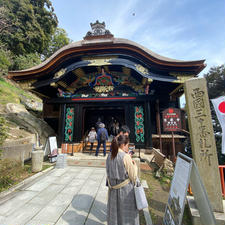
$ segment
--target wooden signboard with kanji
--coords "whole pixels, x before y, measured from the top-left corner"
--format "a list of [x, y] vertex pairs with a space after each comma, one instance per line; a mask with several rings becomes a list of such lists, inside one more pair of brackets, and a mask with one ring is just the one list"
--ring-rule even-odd
[[181, 116], [180, 109], [174, 108], [167, 108], [162, 112], [163, 120], [163, 127], [164, 131], [177, 131], [181, 130]]

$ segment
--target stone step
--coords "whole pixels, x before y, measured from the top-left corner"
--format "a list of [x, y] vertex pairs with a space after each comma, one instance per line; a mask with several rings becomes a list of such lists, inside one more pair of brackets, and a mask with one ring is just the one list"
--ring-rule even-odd
[[87, 160], [83, 159], [78, 160], [70, 158], [67, 159], [67, 165], [72, 166], [76, 166], [93, 167], [100, 167], [105, 168], [106, 166], [106, 161], [107, 155], [105, 158], [101, 157], [101, 160], [100, 158], [99, 160], [97, 156], [96, 159], [92, 159], [88, 160], [87, 158]]
[[[86, 148], [83, 148], [83, 153], [90, 153], [90, 150], [91, 144], [89, 141], [86, 146]], [[106, 145], [106, 152], [109, 153], [110, 151], [111, 142], [107, 142]], [[95, 153], [97, 146], [98, 143], [96, 141], [93, 146], [92, 152], [93, 152]], [[99, 153], [103, 153], [103, 149], [104, 151], [103, 146], [102, 144], [101, 144], [99, 151]]]
[[[110, 146], [109, 147], [111, 146], [111, 142], [106, 142], [106, 146]], [[92, 143], [88, 142], [87, 141], [86, 146], [91, 146], [91, 144]], [[95, 143], [92, 145], [97, 147], [98, 143], [97, 142], [93, 142]], [[101, 143], [101, 145], [102, 145], [102, 144]]]

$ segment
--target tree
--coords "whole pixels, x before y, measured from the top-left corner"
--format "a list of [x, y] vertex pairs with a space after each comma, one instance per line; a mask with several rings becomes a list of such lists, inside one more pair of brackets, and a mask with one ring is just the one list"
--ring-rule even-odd
[[10, 29], [3, 29], [0, 35], [0, 41], [7, 44], [7, 48], [12, 51], [16, 55], [23, 55], [31, 53], [42, 53], [47, 46], [57, 26], [58, 22], [51, 3], [50, 0], [0, 0], [0, 6], [7, 10], [8, 14], [6, 19], [11, 22]]
[[11, 59], [11, 52], [8, 50], [7, 49], [4, 45], [4, 44], [0, 42], [0, 77], [2, 74], [6, 74], [9, 66], [10, 66], [12, 62]]
[[[209, 72], [203, 76], [205, 77], [207, 81], [207, 85], [208, 89], [209, 99], [211, 99], [225, 95], [225, 65], [220, 65], [222, 66], [214, 67], [210, 68]], [[214, 132], [215, 136], [219, 162], [221, 164], [225, 164], [225, 156], [221, 154], [221, 143], [222, 139], [221, 132], [222, 132], [221, 127], [218, 121], [215, 111], [211, 102], [210, 103], [211, 111], [213, 124]]]
[[11, 22], [8, 17], [9, 13], [9, 11], [4, 7], [0, 7], [0, 33], [1, 33], [5, 30], [9, 30], [9, 29], [11, 26], [12, 25]]
[[31, 53], [29, 54], [16, 56], [15, 54], [12, 58], [12, 63], [9, 67], [9, 70], [21, 70], [25, 69], [30, 68], [41, 63], [41, 61], [40, 56], [36, 53]]
[[73, 41], [69, 39], [67, 34], [65, 30], [61, 28], [56, 28], [55, 32], [52, 37], [50, 42], [49, 43], [48, 47], [43, 51], [42, 55], [44, 59], [46, 59], [52, 55], [55, 52], [59, 49], [68, 44], [72, 42]]

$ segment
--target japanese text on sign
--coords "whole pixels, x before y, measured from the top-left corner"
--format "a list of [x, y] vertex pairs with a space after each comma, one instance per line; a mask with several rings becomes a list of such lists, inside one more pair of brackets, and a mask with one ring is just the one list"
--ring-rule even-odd
[[205, 119], [206, 115], [205, 114], [204, 91], [200, 90], [200, 88], [195, 88], [192, 93], [191, 95], [193, 99], [193, 107], [195, 111], [194, 112], [195, 117], [193, 117], [197, 120], [199, 133], [198, 138], [199, 138], [200, 156], [200, 160], [207, 160], [209, 166], [211, 166], [211, 158], [213, 154], [210, 151], [211, 146], [209, 142], [210, 139], [208, 137], [210, 136], [210, 132], [206, 123], [207, 122]]

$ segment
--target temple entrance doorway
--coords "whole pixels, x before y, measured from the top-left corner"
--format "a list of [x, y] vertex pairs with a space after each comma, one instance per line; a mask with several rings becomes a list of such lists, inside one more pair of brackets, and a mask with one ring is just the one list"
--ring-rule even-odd
[[115, 107], [107, 107], [103, 106], [105, 107], [90, 107], [84, 108], [83, 130], [83, 134], [85, 135], [90, 131], [91, 127], [93, 127], [97, 128], [97, 122], [100, 121], [104, 123], [107, 130], [109, 134], [114, 136], [118, 133], [118, 129], [123, 125], [125, 124], [125, 111], [124, 107], [119, 106]]

